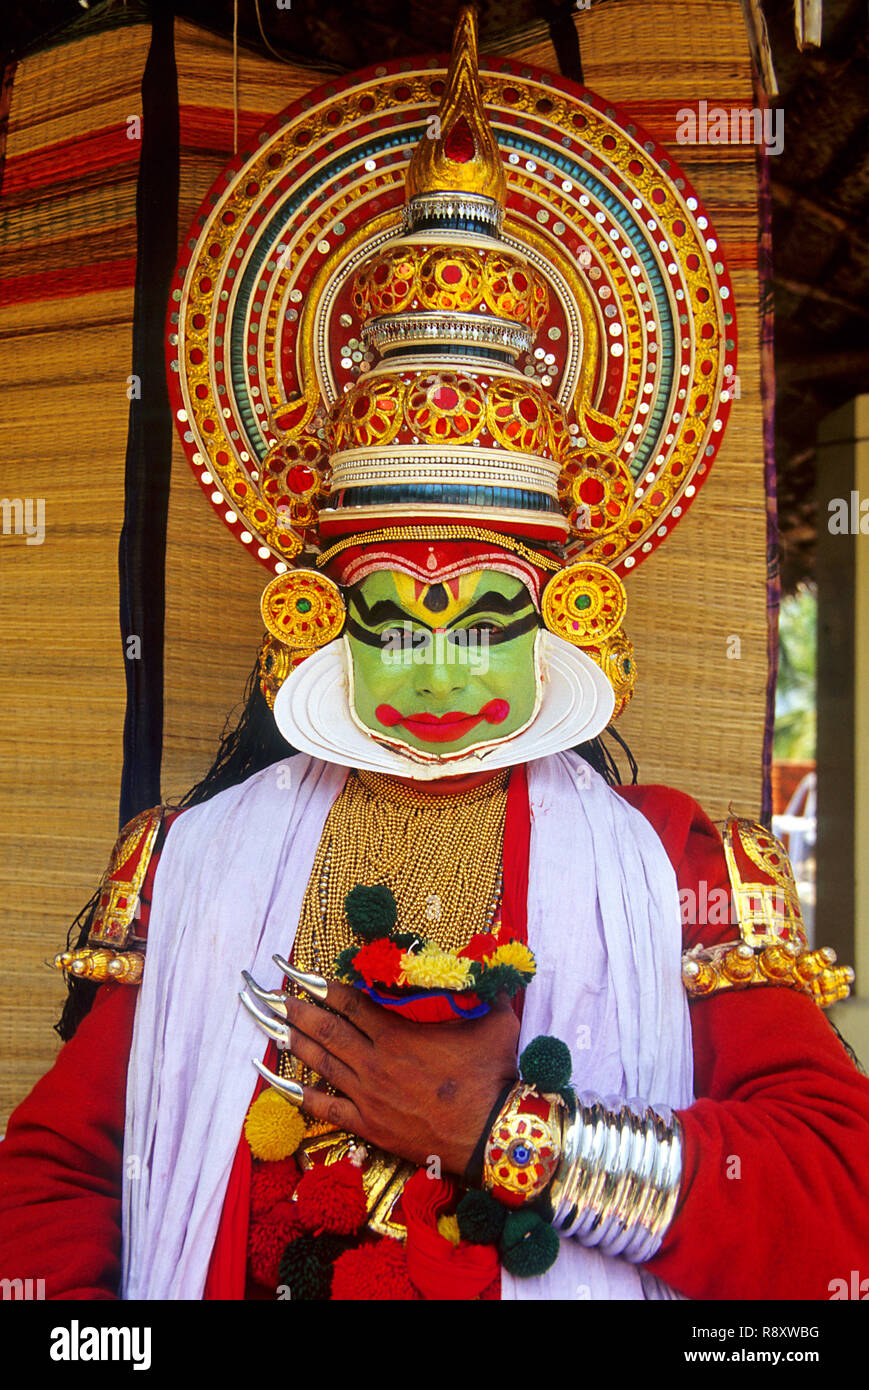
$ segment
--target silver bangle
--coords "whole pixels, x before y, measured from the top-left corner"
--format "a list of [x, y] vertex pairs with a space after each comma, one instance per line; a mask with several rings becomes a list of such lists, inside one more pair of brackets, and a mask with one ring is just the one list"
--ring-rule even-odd
[[681, 1131], [677, 1118], [667, 1108], [613, 1099], [608, 1104], [594, 1093], [580, 1093], [564, 1115], [561, 1162], [549, 1192], [553, 1226], [564, 1236], [576, 1237], [585, 1246], [595, 1246], [608, 1255], [618, 1255], [632, 1263], [645, 1263], [657, 1252], [675, 1214], [679, 1194], [682, 1165]]

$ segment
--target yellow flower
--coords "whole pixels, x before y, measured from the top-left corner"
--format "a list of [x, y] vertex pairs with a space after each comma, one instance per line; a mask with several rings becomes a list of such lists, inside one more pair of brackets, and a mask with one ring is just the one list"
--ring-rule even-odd
[[468, 988], [471, 982], [470, 969], [471, 961], [457, 956], [430, 943], [414, 954], [406, 952], [402, 958], [400, 983], [423, 989], [428, 988], [460, 991]]
[[512, 941], [501, 945], [494, 952], [488, 963], [492, 965], [499, 964], [512, 966], [519, 972], [532, 975], [536, 974], [536, 964], [533, 954], [527, 946], [517, 941]]

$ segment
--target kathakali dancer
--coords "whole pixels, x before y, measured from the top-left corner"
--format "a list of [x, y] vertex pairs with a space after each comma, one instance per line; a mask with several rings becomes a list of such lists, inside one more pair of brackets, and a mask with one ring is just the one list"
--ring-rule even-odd
[[[621, 786], [599, 739], [631, 697], [635, 676], [622, 577], [666, 536], [706, 475], [726, 417], [736, 342], [726, 269], [696, 197], [664, 153], [592, 92], [502, 60], [478, 70], [473, 14], [461, 13], [450, 68], [395, 63], [318, 90], [279, 119], [203, 205], [173, 299], [169, 344], [180, 426], [194, 466], [230, 528], [272, 569], [261, 607], [267, 632], [243, 717], [208, 777], [180, 809], [146, 810], [123, 831], [80, 942], [57, 959], [74, 983], [66, 1031], [71, 1034], [85, 980], [97, 997], [51, 1070], [14, 1114], [0, 1157], [4, 1267], [45, 1278], [48, 1298], [533, 1299], [828, 1298], [831, 1281], [859, 1265], [869, 1243], [869, 1087], [819, 1009], [847, 994], [850, 972], [807, 944], [785, 851], [761, 826], [733, 819], [720, 835], [689, 796], [660, 786]], [[703, 923], [681, 921], [692, 894], [729, 905]]]

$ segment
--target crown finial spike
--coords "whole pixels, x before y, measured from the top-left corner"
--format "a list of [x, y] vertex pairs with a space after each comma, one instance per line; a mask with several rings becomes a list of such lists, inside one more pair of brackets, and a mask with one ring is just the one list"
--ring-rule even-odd
[[420, 195], [441, 192], [465, 193], [490, 198], [503, 206], [506, 195], [506, 178], [498, 144], [485, 113], [479, 88], [476, 9], [471, 6], [461, 8], [454, 31], [452, 53], [445, 86], [436, 121], [417, 146], [409, 166], [406, 183], [408, 200]]

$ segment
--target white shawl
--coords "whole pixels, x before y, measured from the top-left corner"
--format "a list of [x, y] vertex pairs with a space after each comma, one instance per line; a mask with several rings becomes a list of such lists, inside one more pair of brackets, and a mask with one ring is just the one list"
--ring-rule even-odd
[[[267, 988], [281, 984], [273, 953], [289, 955], [325, 818], [345, 781], [348, 770], [298, 754], [186, 812], [171, 829], [158, 865], [149, 927], [148, 960], [137, 1009], [128, 1076], [124, 1175], [122, 1297], [129, 1299], [201, 1299], [232, 1164], [256, 1078], [250, 1059], [263, 1055], [262, 1034], [237, 1001], [243, 968]], [[531, 828], [528, 931], [539, 972], [527, 991], [520, 1046], [539, 1033], [554, 1033], [572, 1048], [575, 1088], [683, 1107], [693, 1100], [690, 1025], [680, 974], [681, 928], [676, 878], [662, 845], [649, 823], [572, 753], [562, 753], [528, 764]], [[503, 1274], [503, 1299], [625, 1298], [666, 1297], [668, 1292], [636, 1268], [565, 1239], [554, 1267], [542, 1277], [519, 1281]]]

